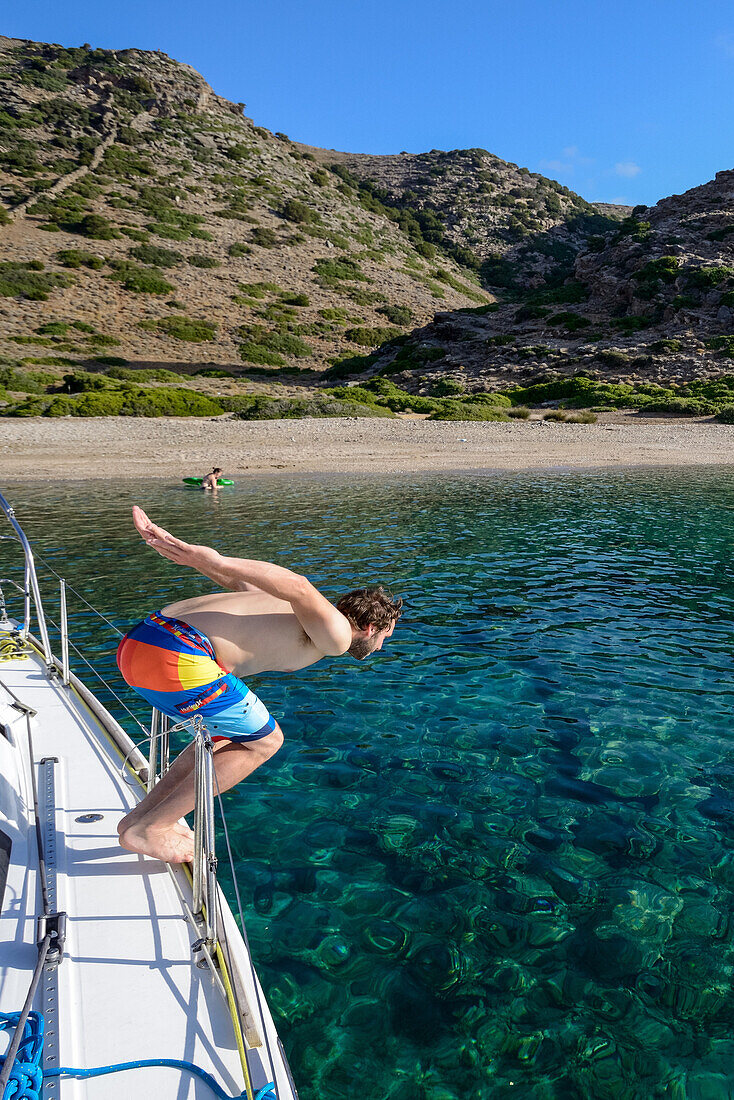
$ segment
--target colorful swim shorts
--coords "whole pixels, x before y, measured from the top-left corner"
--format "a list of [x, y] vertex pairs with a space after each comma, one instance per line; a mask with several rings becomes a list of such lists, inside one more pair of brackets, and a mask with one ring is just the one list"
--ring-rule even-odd
[[117, 652], [117, 663], [124, 680], [153, 706], [176, 721], [200, 714], [213, 740], [251, 741], [264, 737], [275, 729], [275, 723], [262, 702], [241, 680], [218, 663], [212, 644], [205, 635], [183, 621], [154, 612], [127, 633], [120, 643]]

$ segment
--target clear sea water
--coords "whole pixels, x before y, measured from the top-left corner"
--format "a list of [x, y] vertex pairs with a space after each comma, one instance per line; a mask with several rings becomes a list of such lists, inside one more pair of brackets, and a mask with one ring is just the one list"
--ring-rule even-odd
[[[261, 479], [212, 496], [174, 485], [129, 482], [8, 488], [15, 510], [41, 554], [120, 629], [172, 598], [204, 590], [210, 583], [157, 557], [138, 540], [128, 518], [133, 500], [182, 537], [305, 571], [330, 596], [365, 582], [384, 581], [406, 597], [406, 614], [382, 653], [363, 663], [334, 658], [296, 674], [263, 676], [251, 684], [281, 722], [287, 741], [278, 756], [225, 798], [253, 953], [303, 1100], [445, 1100], [683, 1098], [710, 1100], [734, 1096], [734, 744], [732, 740], [734, 474], [706, 471], [398, 478]], [[120, 692], [113, 658], [116, 639], [73, 597], [75, 640]], [[127, 692], [123, 700], [145, 721], [148, 712]], [[99, 688], [78, 658], [75, 670]]]

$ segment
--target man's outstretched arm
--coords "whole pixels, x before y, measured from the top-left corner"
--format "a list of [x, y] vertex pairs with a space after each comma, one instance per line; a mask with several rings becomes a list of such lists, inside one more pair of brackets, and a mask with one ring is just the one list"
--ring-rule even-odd
[[163, 557], [196, 570], [227, 590], [238, 591], [253, 586], [279, 599], [289, 602], [300, 623], [317, 648], [325, 654], [338, 655], [346, 652], [352, 641], [351, 627], [347, 619], [303, 576], [276, 564], [254, 560], [221, 556], [214, 548], [183, 542], [153, 523], [138, 506], [133, 507], [133, 521], [142, 538]]

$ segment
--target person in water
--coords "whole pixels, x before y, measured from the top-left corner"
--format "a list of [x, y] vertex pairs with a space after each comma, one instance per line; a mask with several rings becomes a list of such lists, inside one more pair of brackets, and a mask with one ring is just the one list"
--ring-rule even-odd
[[215, 466], [212, 471], [203, 477], [201, 481], [201, 488], [204, 490], [216, 490], [218, 487], [218, 480], [222, 473], [222, 469]]
[[[241, 680], [268, 671], [296, 671], [329, 656], [348, 654], [360, 660], [381, 649], [402, 613], [402, 602], [379, 585], [346, 593], [334, 606], [305, 577], [273, 563], [223, 556], [210, 547], [185, 543], [153, 523], [139, 507], [133, 507], [133, 521], [143, 540], [163, 557], [201, 573], [227, 591], [177, 601], [152, 614], [128, 632], [118, 646], [117, 661], [124, 680], [154, 706], [177, 722], [200, 715], [214, 743], [214, 762], [218, 787], [221, 793], [243, 780], [277, 752], [283, 742], [283, 733], [262, 702]], [[169, 862], [185, 862], [193, 859], [193, 833], [181, 820], [194, 806], [194, 744], [185, 749], [155, 787], [118, 825], [122, 847]]]

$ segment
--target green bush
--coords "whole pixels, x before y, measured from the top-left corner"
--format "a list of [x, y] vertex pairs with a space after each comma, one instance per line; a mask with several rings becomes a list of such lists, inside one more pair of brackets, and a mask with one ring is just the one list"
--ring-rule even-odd
[[183, 262], [184, 256], [180, 252], [149, 244], [142, 244], [130, 250], [130, 254], [144, 264], [166, 268], [171, 268]]
[[713, 266], [709, 267], [702, 267], [686, 270], [687, 286], [702, 289], [711, 289], [734, 277], [734, 268], [727, 266]]
[[563, 326], [567, 332], [574, 332], [587, 327], [590, 325], [590, 321], [582, 316], [571, 311], [565, 311], [554, 315], [548, 318], [546, 322], [549, 326]]
[[188, 263], [193, 266], [200, 268], [204, 268], [209, 269], [221, 266], [220, 261], [215, 258], [201, 254], [193, 254], [188, 257]]
[[278, 243], [278, 239], [276, 234], [271, 228], [259, 226], [252, 231], [252, 238], [253, 243], [261, 247], [268, 248], [274, 248]]
[[56, 376], [47, 371], [24, 371], [9, 367], [0, 367], [0, 387], [12, 391], [33, 394], [40, 394], [45, 393], [48, 386], [56, 382]]
[[284, 203], [281, 209], [281, 216], [287, 220], [297, 224], [312, 224], [321, 220], [317, 212], [301, 201], [290, 198]]
[[544, 414], [543, 420], [554, 422], [563, 422], [567, 420], [567, 414], [559, 409], [555, 409]]
[[109, 416], [210, 416], [220, 414], [223, 410], [219, 402], [195, 391], [184, 389], [148, 388], [128, 384], [115, 390], [84, 392], [74, 395], [59, 395], [49, 398], [34, 397], [1, 412], [7, 416], [33, 416], [40, 415], [50, 417], [67, 416], [86, 417]]
[[97, 214], [89, 214], [84, 216], [80, 220], [67, 222], [65, 227], [72, 231], [91, 239], [108, 240], [118, 237], [119, 233], [107, 219]]
[[268, 349], [262, 345], [251, 341], [246, 341], [239, 345], [238, 350], [241, 358], [244, 362], [262, 365], [281, 367], [285, 365], [285, 361], [281, 355]]
[[410, 325], [413, 319], [413, 314], [409, 307], [392, 304], [385, 304], [387, 305], [378, 306], [376, 311], [384, 316], [391, 325], [406, 327]]
[[252, 250], [249, 246], [241, 242], [235, 242], [228, 247], [228, 256], [235, 258], [251, 254]]
[[300, 307], [305, 307], [310, 304], [310, 300], [307, 294], [303, 293], [285, 293], [281, 295], [281, 302], [285, 305], [290, 305]]
[[440, 397], [458, 394], [465, 393], [466, 388], [464, 384], [458, 381], [447, 378], [440, 379], [431, 386], [431, 396], [436, 397]]
[[99, 270], [105, 265], [105, 259], [101, 256], [80, 250], [72, 249], [65, 249], [56, 252], [56, 258], [61, 265], [68, 268], [78, 268], [84, 266], [94, 270]]
[[158, 319], [150, 323], [145, 323], [145, 326], [163, 333], [168, 336], [184, 341], [193, 342], [200, 342], [214, 339], [216, 335], [216, 325], [205, 320], [193, 319], [179, 314]]
[[515, 419], [528, 419], [530, 416], [530, 410], [524, 406], [515, 406], [506, 410], [509, 417]]
[[676, 256], [667, 255], [646, 263], [633, 274], [633, 278], [640, 282], [655, 283], [659, 282], [668, 283], [673, 283], [678, 275], [680, 262]]
[[353, 401], [346, 401], [318, 396], [313, 398], [287, 398], [279, 399], [259, 397], [247, 408], [237, 414], [237, 418], [245, 420], [284, 419], [311, 417], [390, 417], [394, 414], [388, 409]]
[[507, 421], [509, 418], [503, 410], [491, 406], [459, 401], [445, 400], [440, 408], [430, 414], [428, 419], [432, 421], [483, 421], [492, 422]]
[[585, 424], [596, 423], [598, 419], [597, 415], [591, 411], [585, 411], [580, 413], [568, 415], [566, 419], [568, 423], [578, 423]]
[[[295, 334], [285, 331], [267, 329], [264, 325], [252, 324], [242, 325], [237, 331], [238, 335], [244, 340], [246, 347], [259, 346], [271, 353], [288, 356], [305, 357], [313, 354], [313, 350], [308, 344]], [[268, 363], [270, 359], [250, 359], [250, 361]], [[272, 365], [283, 365], [279, 363]]]
[[645, 328], [649, 327], [652, 323], [652, 318], [643, 315], [641, 316], [625, 316], [612, 318], [611, 323], [613, 327], [617, 329], [623, 334], [632, 334]]
[[344, 281], [370, 281], [366, 275], [362, 272], [357, 261], [348, 256], [342, 256], [333, 260], [321, 259], [317, 260], [312, 269], [317, 276], [317, 281], [323, 288], [338, 288], [340, 283]]
[[163, 278], [163, 274], [155, 268], [142, 268], [129, 261], [113, 261], [114, 271], [110, 277], [122, 283], [124, 289], [138, 293], [166, 294], [175, 288]]
[[658, 353], [670, 352], [674, 353], [680, 351], [682, 344], [681, 340], [672, 338], [662, 338], [651, 343], [650, 346], [651, 351]]
[[734, 424], [734, 404], [728, 404], [719, 409], [715, 419], [720, 422], [726, 424]]
[[382, 327], [371, 328], [362, 326], [349, 328], [344, 331], [344, 338], [352, 343], [367, 347], [376, 347], [389, 341], [399, 335], [399, 330], [394, 328]]
[[71, 286], [73, 281], [71, 276], [58, 273], [47, 273], [43, 271], [43, 264], [39, 261], [21, 262], [8, 261], [0, 263], [0, 297], [19, 297], [38, 301], [47, 300], [52, 289]]

